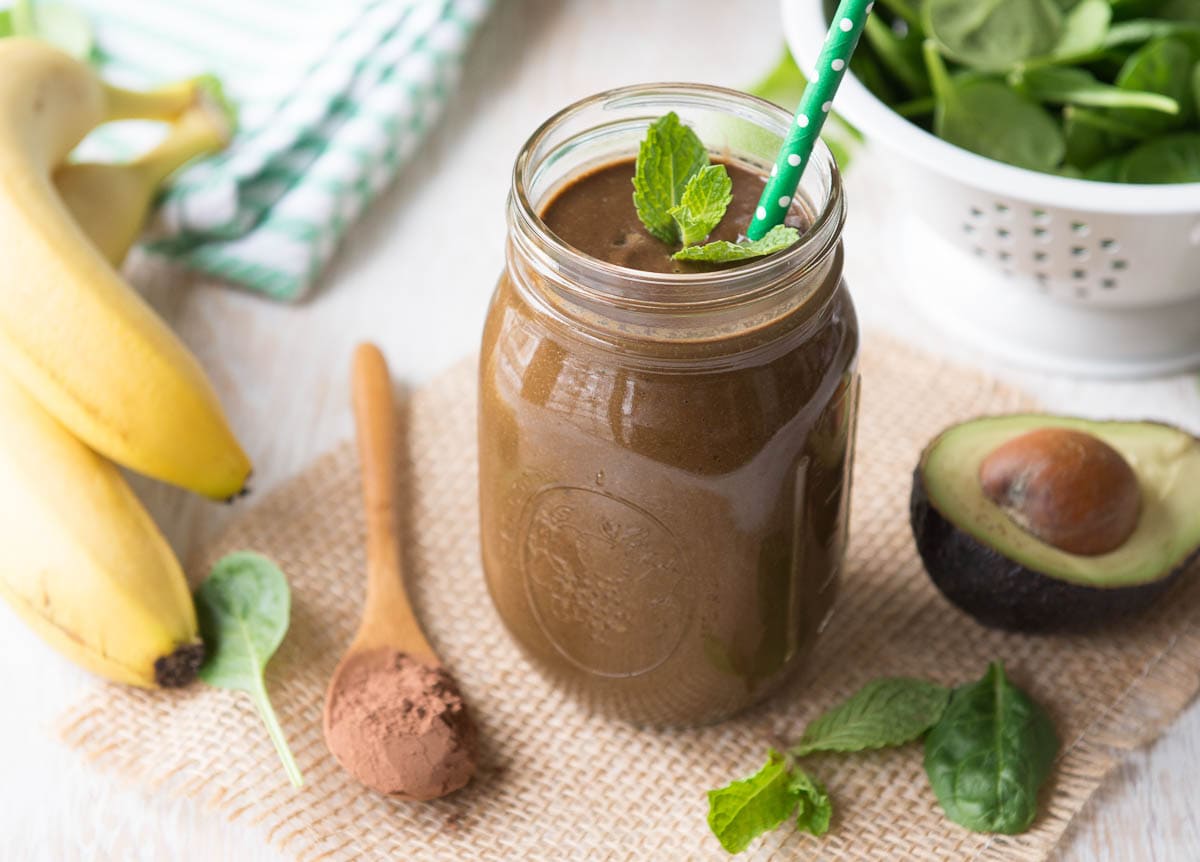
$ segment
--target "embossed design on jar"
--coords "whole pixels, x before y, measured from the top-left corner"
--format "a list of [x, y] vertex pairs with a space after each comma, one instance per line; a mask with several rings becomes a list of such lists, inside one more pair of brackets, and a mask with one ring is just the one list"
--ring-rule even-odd
[[692, 611], [692, 598], [686, 593], [680, 545], [664, 524], [647, 511], [608, 492], [569, 486], [543, 488], [526, 506], [520, 552], [526, 592], [533, 617], [556, 650], [574, 665], [599, 676], [624, 677], [647, 673], [667, 660], [682, 640]]

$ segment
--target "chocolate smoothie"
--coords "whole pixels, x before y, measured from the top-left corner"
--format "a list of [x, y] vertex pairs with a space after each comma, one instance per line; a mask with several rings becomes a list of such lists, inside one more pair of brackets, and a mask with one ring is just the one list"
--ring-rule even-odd
[[[628, 309], [607, 321], [571, 312], [570, 289], [525, 262], [517, 243], [511, 243], [509, 267], [497, 286], [483, 337], [480, 398], [480, 490], [483, 561], [494, 604], [518, 642], [544, 672], [595, 709], [641, 724], [674, 725], [717, 721], [763, 697], [793, 669], [830, 610], [844, 547], [856, 391], [856, 318], [841, 279], [841, 246], [837, 243], [793, 273], [775, 294], [746, 301], [746, 313], [689, 310], [690, 278], [679, 277], [678, 309], [627, 326]], [[647, 233], [638, 220], [631, 198], [634, 162], [621, 160], [576, 175], [538, 208], [543, 222], [557, 240], [595, 259], [651, 273], [693, 272], [670, 260], [671, 249]], [[711, 239], [737, 239], [749, 223], [765, 179], [754, 167], [730, 160], [734, 200]], [[809, 220], [798, 207], [790, 221], [801, 228]]]

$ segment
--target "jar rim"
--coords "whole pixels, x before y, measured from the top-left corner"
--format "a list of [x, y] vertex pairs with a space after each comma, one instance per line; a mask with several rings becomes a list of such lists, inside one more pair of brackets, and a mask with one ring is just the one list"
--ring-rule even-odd
[[[573, 290], [600, 301], [617, 300], [647, 311], [688, 308], [697, 310], [756, 297], [793, 281], [819, 265], [838, 244], [846, 216], [841, 176], [827, 146], [819, 140], [806, 171], [819, 170], [828, 180], [828, 193], [813, 216], [810, 226], [792, 247], [754, 262], [706, 272], [680, 273], [649, 272], [604, 261], [574, 248], [551, 231], [535, 208], [528, 191], [533, 171], [563, 145], [541, 152], [555, 131], [589, 109], [616, 110], [667, 102], [725, 110], [784, 138], [793, 119], [789, 113], [771, 102], [734, 89], [703, 84], [668, 82], [632, 85], [603, 91], [575, 102], [550, 116], [532, 133], [518, 153], [511, 176], [510, 209], [528, 236], [525, 251], [569, 275]], [[631, 284], [639, 286], [639, 297], [618, 288]], [[661, 291], [666, 298], [657, 299], [650, 295]]]

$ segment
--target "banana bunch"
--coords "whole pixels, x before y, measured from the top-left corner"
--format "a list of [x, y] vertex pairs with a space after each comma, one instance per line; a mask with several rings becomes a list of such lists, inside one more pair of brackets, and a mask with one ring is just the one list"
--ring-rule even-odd
[[[140, 232], [157, 188], [169, 173], [193, 157], [223, 148], [231, 131], [222, 113], [206, 102], [198, 80], [143, 93], [108, 86], [86, 65], [37, 40], [0, 39], [0, 230], [5, 252], [0, 268], [0, 594], [45, 640], [80, 665], [116, 681], [145, 686], [182, 685], [193, 678], [203, 656], [193, 604], [182, 570], [161, 534], [111, 461], [215, 499], [230, 499], [242, 490], [251, 469], [197, 360], [115, 270]], [[107, 121], [137, 118], [171, 122], [171, 132], [157, 148], [127, 165], [67, 163], [67, 156], [88, 132]]]

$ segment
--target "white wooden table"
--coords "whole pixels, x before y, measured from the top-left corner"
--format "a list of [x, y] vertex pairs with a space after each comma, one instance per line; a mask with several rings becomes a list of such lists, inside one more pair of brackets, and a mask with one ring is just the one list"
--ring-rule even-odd
[[[461, 90], [436, 134], [346, 241], [317, 296], [299, 307], [286, 307], [214, 285], [192, 284], [162, 265], [134, 261], [132, 277], [203, 358], [256, 465], [256, 491], [269, 490], [351, 431], [346, 388], [349, 352], [363, 338], [382, 344], [397, 375], [418, 382], [475, 349], [488, 297], [502, 261], [505, 198], [511, 162], [522, 141], [543, 118], [576, 98], [616, 85], [670, 79], [744, 86], [771, 66], [783, 42], [777, 34], [777, 0], [732, 4], [718, 0], [561, 0], [501, 0], [481, 35]], [[37, 641], [5, 607], [0, 612], [0, 859], [277, 860], [258, 835], [187, 802], [150, 797], [93, 771], [52, 737], [53, 718], [89, 684], [87, 678]], [[1155, 746], [1132, 754], [1070, 833], [1061, 857], [1071, 860], [1200, 860], [1200, 817], [1193, 777], [1200, 768], [1200, 706], [1194, 705]], [[847, 233], [848, 275], [864, 323], [990, 368], [990, 362], [954, 348], [912, 314], [893, 291], [898, 278], [877, 250], [889, 208], [885, 178], [873, 174], [870, 159], [860, 159], [848, 182], [852, 218]], [[1200, 431], [1200, 376], [1133, 384], [1079, 382], [994, 367], [1059, 411], [1164, 418]], [[137, 485], [183, 557], [233, 512], [139, 480]]]

